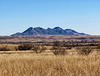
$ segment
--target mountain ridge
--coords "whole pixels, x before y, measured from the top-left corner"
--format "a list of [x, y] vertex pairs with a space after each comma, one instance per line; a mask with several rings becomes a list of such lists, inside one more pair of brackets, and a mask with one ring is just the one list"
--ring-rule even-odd
[[45, 29], [41, 27], [37, 27], [33, 28], [34, 27], [29, 27], [28, 29], [21, 33], [18, 33], [20, 32], [10, 35], [13, 36], [30, 36], [43, 35], [72, 35], [76, 36], [81, 35], [87, 35], [89, 34], [81, 33], [80, 33], [74, 30], [70, 29], [63, 29], [60, 27], [49, 28]]

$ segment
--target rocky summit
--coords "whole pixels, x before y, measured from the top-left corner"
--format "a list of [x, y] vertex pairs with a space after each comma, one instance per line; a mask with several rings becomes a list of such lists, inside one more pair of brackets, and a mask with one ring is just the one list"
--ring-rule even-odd
[[23, 32], [21, 33], [12, 34], [11, 36], [30, 36], [43, 35], [71, 35], [75, 36], [82, 35], [88, 35], [84, 33], [80, 33], [74, 30], [70, 29], [63, 29], [59, 27], [51, 28], [49, 28], [45, 29], [40, 27], [36, 27], [36, 28], [31, 27], [29, 28]]

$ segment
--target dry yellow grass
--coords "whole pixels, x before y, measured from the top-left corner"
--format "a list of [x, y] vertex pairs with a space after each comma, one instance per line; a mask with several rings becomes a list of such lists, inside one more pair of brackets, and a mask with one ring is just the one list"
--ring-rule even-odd
[[5, 47], [6, 47], [12, 51], [16, 51], [16, 49], [15, 48], [19, 46], [16, 44], [0, 44], [0, 48]]
[[47, 53], [42, 54], [26, 53], [22, 54], [18, 53], [20, 54], [0, 54], [0, 76], [100, 76], [100, 56], [99, 54], [95, 54], [95, 53], [88, 56], [84, 56], [72, 55], [60, 56], [56, 56], [51, 53], [52, 54], [45, 54]]

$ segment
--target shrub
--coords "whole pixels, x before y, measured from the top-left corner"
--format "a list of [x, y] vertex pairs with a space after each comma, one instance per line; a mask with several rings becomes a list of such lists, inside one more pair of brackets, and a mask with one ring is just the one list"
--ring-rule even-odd
[[41, 45], [42, 46], [36, 45], [33, 46], [33, 51], [36, 53], [40, 53], [44, 52], [47, 48], [45, 46]]
[[18, 47], [15, 47], [15, 51], [18, 51]]
[[40, 51], [40, 53], [44, 52], [47, 48], [45, 46], [41, 46]]
[[6, 46], [2, 46], [1, 48], [0, 46], [0, 51], [10, 51], [10, 49]]
[[100, 45], [98, 46], [96, 46], [97, 52], [100, 52]]
[[18, 50], [31, 50], [33, 46], [32, 44], [22, 44], [18, 46]]
[[67, 47], [68, 50], [69, 48], [69, 50], [73, 48], [71, 47]]
[[100, 45], [95, 48], [100, 49]]
[[86, 56], [90, 54], [92, 52], [92, 48], [88, 47], [80, 47], [82, 48], [77, 48], [79, 56], [80, 55], [86, 55]]
[[37, 52], [35, 53], [40, 53], [40, 46], [38, 45], [34, 45], [33, 47], [33, 51]]
[[67, 54], [67, 52], [65, 48], [61, 47], [54, 46], [50, 49], [54, 51], [51, 51], [56, 55], [63, 55]]
[[61, 46], [63, 44], [59, 41], [54, 41], [53, 44], [55, 46]]

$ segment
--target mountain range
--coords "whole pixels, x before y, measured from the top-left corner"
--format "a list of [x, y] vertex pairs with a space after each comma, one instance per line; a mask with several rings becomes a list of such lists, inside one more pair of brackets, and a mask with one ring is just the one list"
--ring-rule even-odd
[[81, 33], [80, 33], [74, 30], [70, 29], [63, 29], [59, 27], [49, 28], [45, 29], [41, 27], [37, 27], [35, 28], [31, 27], [29, 28], [23, 32], [21, 33], [12, 34], [11, 36], [30, 36], [43, 35], [71, 35], [75, 36], [82, 35], [87, 35], [89, 34]]

